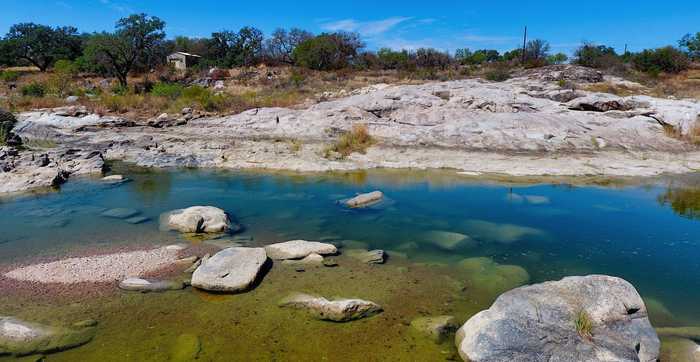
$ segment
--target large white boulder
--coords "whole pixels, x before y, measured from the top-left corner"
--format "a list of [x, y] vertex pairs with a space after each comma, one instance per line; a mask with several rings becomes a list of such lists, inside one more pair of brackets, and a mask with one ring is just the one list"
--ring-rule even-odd
[[[558, 281], [517, 288], [501, 295], [490, 308], [473, 316], [458, 331], [456, 341], [460, 355], [466, 361], [476, 362], [549, 361], [654, 361], [658, 360], [660, 343], [656, 333], [649, 320], [644, 302], [631, 284], [620, 278], [599, 275], [580, 277], [569, 277]], [[593, 328], [577, 328], [577, 322], [588, 321]]]
[[248, 290], [258, 278], [267, 259], [265, 249], [261, 248], [254, 248], [234, 247], [222, 250], [213, 256], [203, 261], [193, 274], [191, 283], [193, 287], [209, 291], [224, 292], [240, 292]]
[[95, 336], [95, 329], [90, 326], [80, 326], [74, 329], [70, 328], [56, 327], [23, 321], [12, 317], [8, 317], [0, 316], [0, 356], [7, 354], [20, 356], [65, 350], [79, 346], [89, 342]]
[[164, 215], [163, 220], [167, 229], [179, 231], [185, 233], [208, 233], [225, 232], [230, 230], [232, 225], [229, 216], [224, 210], [210, 206], [195, 206], [184, 209], [174, 210]]

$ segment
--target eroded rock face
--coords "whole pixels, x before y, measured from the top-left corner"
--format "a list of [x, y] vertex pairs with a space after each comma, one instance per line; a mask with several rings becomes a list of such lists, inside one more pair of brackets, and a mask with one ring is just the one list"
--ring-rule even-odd
[[339, 299], [331, 301], [325, 298], [301, 293], [297, 293], [291, 295], [280, 302], [280, 306], [283, 307], [305, 310], [316, 318], [323, 320], [338, 322], [346, 322], [371, 316], [382, 312], [382, 307], [375, 303], [359, 299]]
[[301, 259], [313, 254], [324, 255], [337, 254], [337, 248], [332, 244], [311, 241], [299, 240], [293, 240], [285, 242], [273, 244], [265, 246], [266, 254], [272, 259], [278, 260], [295, 259]]
[[164, 221], [168, 229], [174, 230], [185, 233], [209, 233], [226, 232], [232, 229], [232, 224], [228, 215], [224, 210], [210, 206], [196, 206], [172, 211], [164, 215]]
[[242, 292], [247, 290], [252, 286], [259, 276], [267, 259], [265, 249], [261, 248], [254, 248], [235, 247], [221, 250], [213, 256], [203, 261], [193, 274], [191, 283], [193, 287], [209, 291], [224, 292]]
[[90, 326], [83, 328], [73, 329], [49, 326], [27, 322], [11, 317], [6, 317], [0, 316], [0, 355], [8, 354], [18, 356], [31, 355], [31, 354], [55, 352], [77, 347], [89, 342], [95, 336], [95, 329]]
[[[580, 277], [570, 277], [554, 282], [549, 282], [514, 289], [501, 295], [490, 308], [473, 316], [458, 331], [456, 341], [459, 352], [463, 359], [474, 362], [523, 361], [656, 361], [659, 355], [659, 339], [649, 321], [644, 303], [633, 286], [620, 278], [598, 275]], [[581, 335], [574, 324], [580, 313], [586, 313], [593, 325], [590, 337]]]

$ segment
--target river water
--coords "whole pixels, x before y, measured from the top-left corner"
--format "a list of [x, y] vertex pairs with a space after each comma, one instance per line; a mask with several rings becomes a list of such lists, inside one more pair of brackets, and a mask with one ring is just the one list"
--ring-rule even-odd
[[[121, 185], [105, 185], [93, 180], [72, 180], [58, 192], [0, 199], [0, 266], [92, 248], [183, 242], [201, 243], [158, 228], [158, 218], [162, 212], [195, 205], [212, 205], [227, 210], [244, 228], [233, 237], [252, 246], [295, 239], [328, 241], [348, 249], [384, 249], [390, 256], [385, 265], [369, 266], [341, 254], [336, 268], [312, 268], [302, 273], [275, 264], [256, 289], [239, 295], [212, 295], [189, 289], [158, 294], [116, 292], [86, 300], [30, 299], [8, 295], [0, 296], [0, 313], [48, 323], [66, 323], [91, 317], [100, 321], [97, 337], [87, 345], [48, 356], [47, 360], [167, 360], [181, 333], [196, 334], [202, 342], [201, 360], [432, 360], [459, 359], [452, 342], [437, 344], [413, 332], [409, 321], [418, 316], [452, 314], [462, 322], [489, 305], [499, 293], [520, 284], [556, 280], [569, 275], [606, 274], [622, 277], [634, 284], [647, 303], [654, 326], [699, 326], [700, 318], [700, 176], [582, 185], [574, 185], [555, 179], [528, 184], [463, 177], [447, 171], [376, 171], [323, 174], [308, 174], [191, 170], [152, 171], [117, 164], [114, 169], [133, 180]], [[314, 321], [301, 314], [277, 307], [278, 299], [296, 291], [332, 296], [364, 298], [382, 304], [386, 312], [375, 317], [343, 324]], [[336, 202], [375, 189], [382, 190], [388, 199], [366, 210], [349, 210]], [[99, 215], [102, 210], [119, 207], [135, 209], [150, 220], [136, 225]], [[474, 272], [459, 262], [470, 258], [486, 265], [517, 265], [527, 273]]]

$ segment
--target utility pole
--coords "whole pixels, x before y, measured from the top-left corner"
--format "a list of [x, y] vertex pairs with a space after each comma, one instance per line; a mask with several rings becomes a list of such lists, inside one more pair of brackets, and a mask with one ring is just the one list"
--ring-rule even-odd
[[527, 26], [525, 26], [523, 41], [522, 54], [522, 59], [521, 61], [523, 66], [525, 65], [526, 59], [526, 53], [527, 35]]

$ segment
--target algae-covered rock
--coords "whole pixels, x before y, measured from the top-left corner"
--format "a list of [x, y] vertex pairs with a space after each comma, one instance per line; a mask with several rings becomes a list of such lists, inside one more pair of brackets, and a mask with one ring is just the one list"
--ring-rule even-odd
[[89, 342], [95, 336], [95, 328], [89, 327], [76, 329], [43, 325], [24, 321], [11, 317], [4, 317], [0, 316], [0, 355], [6, 354], [20, 356], [55, 352], [77, 347]]
[[[457, 332], [456, 343], [462, 359], [474, 362], [555, 361], [656, 361], [659, 356], [659, 339], [649, 321], [645, 305], [635, 288], [629, 283], [619, 278], [601, 275], [580, 277], [568, 277], [558, 281], [517, 288], [501, 295], [489, 309], [478, 313], [469, 319]], [[584, 331], [580, 325], [587, 325]]]
[[697, 340], [700, 340], [700, 327], [694, 327], [669, 327], [657, 328], [656, 330], [659, 336], [686, 338]]
[[386, 257], [386, 253], [382, 250], [370, 250], [372, 251], [357, 249], [351, 249], [344, 251], [344, 255], [345, 254], [364, 263], [371, 264], [384, 264]]
[[662, 338], [662, 342], [660, 354], [660, 361], [685, 362], [700, 362], [700, 346], [694, 341], [689, 339], [669, 337], [671, 338]]
[[325, 298], [301, 293], [295, 293], [282, 300], [279, 305], [283, 307], [298, 309], [306, 311], [318, 319], [339, 322], [346, 322], [371, 316], [382, 312], [382, 307], [375, 303], [359, 299], [343, 299], [329, 300]]
[[515, 265], [502, 265], [487, 257], [477, 257], [462, 260], [459, 264], [460, 268], [466, 272], [465, 276], [471, 287], [476, 288], [494, 293], [500, 293], [522, 285], [527, 283], [530, 278], [528, 272], [522, 267]]
[[123, 219], [127, 219], [135, 216], [141, 213], [139, 211], [134, 209], [126, 208], [114, 208], [105, 211], [100, 214], [101, 216], [110, 218]]
[[662, 327], [677, 326], [678, 321], [676, 319], [673, 314], [660, 300], [652, 298], [643, 298], [648, 311], [649, 317], [653, 325], [657, 327]]
[[197, 359], [201, 351], [201, 342], [199, 336], [192, 334], [181, 334], [177, 339], [171, 350], [170, 360], [174, 362], [190, 362]]
[[443, 316], [420, 317], [413, 320], [410, 325], [412, 329], [426, 335], [438, 344], [444, 341], [459, 328], [459, 326], [455, 317], [445, 315]]

